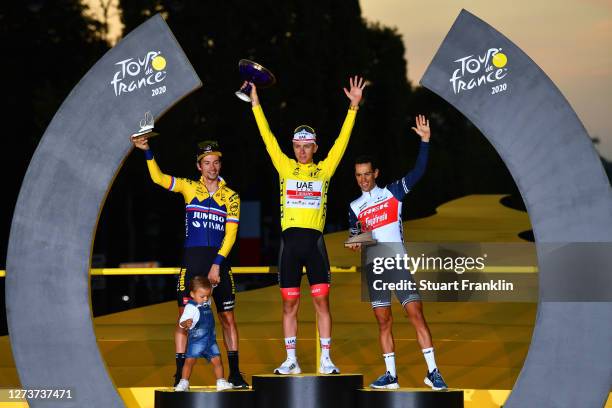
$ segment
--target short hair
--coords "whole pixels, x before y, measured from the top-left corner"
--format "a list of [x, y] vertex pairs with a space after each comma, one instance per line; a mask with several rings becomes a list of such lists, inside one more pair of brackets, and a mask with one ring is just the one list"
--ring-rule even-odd
[[193, 292], [200, 288], [207, 289], [212, 289], [212, 286], [210, 282], [206, 277], [200, 276], [195, 276], [190, 282], [190, 291]]
[[377, 164], [374, 158], [370, 155], [361, 155], [357, 157], [356, 158], [354, 162], [355, 165], [360, 164], [365, 164], [370, 163], [372, 167], [372, 171], [378, 169]]

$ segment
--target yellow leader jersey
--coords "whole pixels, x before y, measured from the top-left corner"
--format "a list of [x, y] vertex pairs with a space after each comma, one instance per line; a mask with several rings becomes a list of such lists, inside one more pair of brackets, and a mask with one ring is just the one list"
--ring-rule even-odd
[[338, 137], [324, 160], [317, 163], [301, 164], [295, 160], [288, 157], [283, 153], [275, 137], [271, 131], [260, 104], [252, 108], [261, 135], [274, 166], [279, 173], [280, 185], [280, 213], [282, 230], [293, 227], [314, 229], [323, 232], [326, 215], [327, 194], [330, 180], [334, 173], [346, 149], [356, 117], [357, 109], [349, 109]]

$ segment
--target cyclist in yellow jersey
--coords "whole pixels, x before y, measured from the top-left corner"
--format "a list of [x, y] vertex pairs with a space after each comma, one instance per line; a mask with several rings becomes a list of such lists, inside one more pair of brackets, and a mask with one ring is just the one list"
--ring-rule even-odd
[[300, 286], [302, 270], [305, 266], [311, 290], [311, 294], [317, 315], [321, 346], [321, 356], [319, 372], [323, 374], [337, 374], [341, 371], [332, 362], [329, 355], [331, 339], [331, 315], [329, 309], [330, 268], [322, 233], [325, 224], [327, 193], [330, 181], [345, 151], [352, 131], [363, 90], [366, 84], [363, 78], [355, 77], [350, 79], [350, 90], [343, 88], [344, 92], [350, 101], [350, 106], [338, 137], [324, 160], [314, 164], [313, 155], [317, 151], [316, 132], [310, 126], [302, 125], [295, 129], [293, 137], [293, 147], [295, 159], [288, 158], [282, 151], [268, 124], [259, 101], [256, 86], [251, 83], [252, 89], [251, 94], [252, 110], [267, 151], [279, 175], [281, 195], [280, 200], [282, 233], [279, 260], [279, 284], [283, 301], [283, 327], [287, 360], [273, 371], [278, 374], [297, 374], [302, 373], [296, 358], [297, 313], [299, 306]]

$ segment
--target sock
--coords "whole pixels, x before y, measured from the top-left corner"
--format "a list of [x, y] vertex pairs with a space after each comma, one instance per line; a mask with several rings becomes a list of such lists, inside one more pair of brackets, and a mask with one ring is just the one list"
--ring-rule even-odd
[[229, 374], [230, 378], [233, 374], [239, 374], [239, 357], [237, 349], [236, 351], [227, 351], [229, 370]]
[[176, 363], [175, 383], [175, 387], [178, 383], [182, 376], [182, 370], [184, 365], [185, 359], [185, 353], [176, 353], [175, 355]]
[[433, 372], [437, 367], [435, 360], [434, 351], [433, 347], [429, 347], [431, 348], [422, 349], [423, 354], [427, 364], [429, 373]]
[[331, 338], [320, 338], [321, 356], [320, 355], [321, 360], [326, 359], [324, 358], [329, 358], [330, 349], [331, 345]]
[[385, 360], [386, 369], [390, 374], [392, 377], [396, 377], [395, 354], [394, 352], [390, 353], [387, 353], [383, 354], [384, 362]]
[[286, 337], [285, 340], [285, 346], [287, 354], [287, 358], [295, 361], [296, 359], [296, 338], [295, 336], [293, 337]]

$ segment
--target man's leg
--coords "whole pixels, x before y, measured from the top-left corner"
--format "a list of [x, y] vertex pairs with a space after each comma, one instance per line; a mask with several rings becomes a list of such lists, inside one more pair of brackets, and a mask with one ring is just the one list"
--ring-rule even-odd
[[297, 316], [299, 309], [299, 296], [295, 297], [284, 297], [282, 301], [283, 311], [283, 332], [285, 338], [293, 338], [297, 337]]
[[176, 369], [174, 377], [174, 387], [178, 384], [181, 378], [183, 368], [185, 361], [185, 355], [188, 337], [187, 335], [187, 331], [179, 326], [179, 320], [184, 310], [184, 306], [189, 299], [187, 279], [191, 278], [187, 275], [187, 270], [184, 266], [180, 271], [177, 281], [177, 292], [178, 314], [174, 332], [175, 352], [175, 357]]
[[327, 295], [315, 296], [312, 297], [313, 303], [317, 317], [319, 336], [322, 338], [330, 338], [331, 336], [332, 319], [329, 307], [329, 296]]
[[379, 329], [379, 340], [382, 352], [385, 354], [394, 353], [394, 341], [392, 331], [392, 323], [393, 321], [391, 307], [388, 306], [384, 307], [378, 307], [372, 308], [377, 321]]
[[433, 347], [430, 331], [424, 317], [422, 302], [420, 301], [414, 301], [403, 304], [408, 318], [416, 331], [417, 341], [422, 349], [431, 348]]
[[227, 351], [238, 351], [239, 338], [237, 326], [234, 317], [234, 313], [230, 310], [231, 311], [218, 312], [218, 317], [221, 323], [223, 331], [223, 337], [225, 346]]
[[379, 329], [379, 340], [386, 368], [386, 372], [373, 383], [371, 385], [372, 388], [377, 388], [394, 389], [399, 388], [395, 363], [394, 342], [392, 330], [393, 320], [391, 306], [377, 306], [373, 305], [373, 311], [377, 321]]
[[223, 337], [228, 359], [229, 369], [228, 381], [234, 385], [234, 388], [248, 388], [248, 384], [241, 375], [239, 367], [239, 336], [234, 313], [235, 301], [235, 287], [232, 274], [225, 262], [221, 266], [220, 282], [213, 291], [213, 296], [217, 310], [217, 315], [222, 327]]
[[331, 281], [331, 275], [327, 252], [322, 234], [317, 231], [311, 230], [312, 244], [313, 244], [307, 257], [307, 261], [306, 265], [313, 303], [317, 317], [321, 351], [319, 372], [323, 374], [340, 374], [339, 368], [334, 365], [330, 357], [331, 339], [332, 320], [329, 302], [329, 293]]
[[411, 323], [415, 329], [417, 340], [422, 350], [428, 368], [428, 372], [425, 378], [424, 382], [435, 390], [447, 389], [447, 386], [439, 372], [436, 364], [433, 345], [430, 331], [423, 314], [423, 306], [421, 301], [412, 301], [404, 304], [404, 308]]
[[287, 360], [273, 371], [277, 374], [300, 374], [301, 370], [297, 362], [296, 351], [297, 337], [297, 316], [299, 308], [300, 289], [302, 264], [300, 260], [300, 229], [292, 228], [282, 232], [281, 239], [281, 245], [279, 253], [279, 283], [282, 300], [283, 314], [282, 322]]

